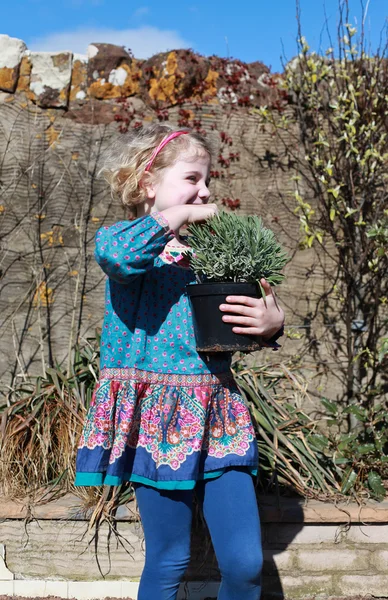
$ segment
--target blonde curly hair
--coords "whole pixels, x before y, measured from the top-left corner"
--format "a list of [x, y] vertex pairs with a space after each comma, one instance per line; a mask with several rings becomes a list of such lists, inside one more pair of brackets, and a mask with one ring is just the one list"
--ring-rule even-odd
[[[132, 130], [125, 134], [121, 134], [104, 154], [104, 164], [99, 173], [103, 176], [110, 186], [113, 194], [119, 197], [124, 205], [134, 211], [136, 206], [145, 201], [145, 193], [141, 183], [156, 181], [164, 169], [171, 166], [183, 155], [192, 155], [196, 156], [206, 154], [211, 158], [212, 154], [212, 148], [209, 141], [199, 134], [184, 128], [179, 128], [166, 124], [151, 124]], [[188, 135], [181, 135], [171, 140], [157, 155], [153, 161], [150, 171], [145, 171], [155, 149], [166, 137], [176, 131], [185, 131]]]

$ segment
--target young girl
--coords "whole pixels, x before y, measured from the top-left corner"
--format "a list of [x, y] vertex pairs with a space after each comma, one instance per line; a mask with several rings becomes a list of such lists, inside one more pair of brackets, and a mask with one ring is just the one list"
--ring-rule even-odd
[[[202, 222], [217, 213], [217, 205], [209, 203], [209, 177], [211, 150], [205, 138], [187, 130], [177, 130], [167, 125], [151, 125], [122, 136], [114, 143], [104, 173], [114, 192], [120, 195], [125, 206], [136, 209], [138, 219], [100, 228], [96, 236], [96, 260], [107, 275], [104, 324], [101, 345], [101, 373], [86, 420], [78, 449], [76, 485], [117, 485], [124, 481], [133, 481], [144, 531], [146, 546], [145, 565], [140, 584], [138, 600], [174, 600], [189, 560], [193, 493], [197, 495], [210, 531], [222, 578], [218, 600], [258, 600], [261, 592], [260, 581], [262, 558], [259, 515], [252, 476], [257, 473], [258, 461], [256, 440], [249, 413], [230, 371], [231, 355], [201, 355], [196, 350], [190, 305], [184, 287], [196, 279], [183, 254], [187, 247], [179, 235], [180, 228], [187, 223]], [[275, 339], [280, 336], [284, 317], [266, 281], [262, 280], [268, 301], [240, 296], [227, 297], [227, 304], [219, 306], [224, 320], [232, 324], [235, 332], [263, 336], [268, 345], [276, 346]]]

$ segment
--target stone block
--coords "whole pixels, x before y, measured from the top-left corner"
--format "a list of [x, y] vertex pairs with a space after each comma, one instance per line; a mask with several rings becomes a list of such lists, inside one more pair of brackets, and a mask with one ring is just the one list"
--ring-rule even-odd
[[266, 524], [263, 528], [263, 541], [265, 546], [272, 547], [282, 547], [287, 546], [292, 543], [295, 544], [332, 544], [338, 540], [338, 536], [342, 534], [338, 526], [327, 525], [297, 524]]
[[44, 597], [51, 596], [56, 596], [62, 598], [68, 598], [68, 582], [66, 581], [55, 580], [49, 581], [51, 580], [45, 580], [45, 584], [44, 589], [42, 596]]
[[16, 88], [18, 80], [20, 68], [20, 64], [22, 60], [23, 55], [26, 50], [26, 45], [21, 39], [13, 38], [5, 34], [0, 34], [0, 90], [13, 93]]
[[87, 70], [88, 92], [91, 97], [102, 99], [111, 99], [130, 96], [139, 92], [139, 82], [142, 73], [141, 68], [142, 62], [131, 57], [122, 47], [109, 44], [94, 43], [89, 45], [88, 50], [88, 65]]
[[85, 600], [102, 599], [107, 597], [118, 598], [122, 597], [122, 581], [98, 580], [100, 581], [68, 581], [68, 598], [75, 598], [78, 600]]
[[45, 583], [44, 579], [20, 579], [18, 580], [14, 580], [14, 595], [33, 598], [38, 597], [42, 597], [44, 593]]
[[14, 581], [1, 581], [0, 579], [0, 596], [13, 596], [14, 592]]
[[20, 66], [18, 82], [17, 83], [16, 92], [24, 92], [31, 100], [36, 96], [31, 92], [29, 87], [30, 85], [30, 80], [32, 67], [30, 59], [28, 55], [24, 55], [22, 59]]
[[12, 580], [14, 579], [14, 575], [7, 567], [5, 561], [5, 546], [2, 544], [0, 544], [0, 581]]
[[281, 578], [281, 589], [279, 586], [279, 577], [275, 576], [271, 577], [265, 577], [263, 581], [263, 593], [265, 597], [271, 596], [271, 591], [279, 590], [283, 591], [279, 599], [287, 597], [297, 600], [300, 598], [310, 598], [318, 594], [324, 594], [326, 597], [332, 595], [333, 583], [333, 578], [329, 575], [323, 575], [319, 576], [313, 575], [302, 575], [296, 574], [295, 576], [287, 575]]
[[144, 75], [140, 83], [141, 97], [147, 105], [161, 109], [176, 105], [182, 100], [198, 96], [204, 91], [206, 79], [209, 73], [209, 60], [198, 55], [189, 50], [174, 50], [174, 51], [158, 54], [152, 57], [143, 64], [142, 68]]
[[307, 550], [299, 550], [296, 559], [300, 572], [312, 571], [323, 572], [331, 572], [335, 571], [350, 572], [368, 570], [372, 553], [366, 550], [356, 549], [345, 549], [334, 545], [333, 547], [325, 549], [312, 547]]
[[87, 74], [88, 67], [87, 62], [87, 58], [79, 55], [74, 55], [72, 67], [72, 71], [70, 89], [70, 93], [69, 98], [70, 102], [83, 103], [87, 99], [88, 95], [87, 87], [88, 89]]
[[388, 525], [376, 524], [371, 525], [355, 525], [350, 528], [347, 534], [347, 540], [354, 543], [361, 544], [385, 544], [388, 551]]
[[291, 571], [294, 569], [296, 558], [296, 551], [288, 549], [282, 552], [274, 553], [268, 549], [264, 549], [263, 553], [264, 559], [264, 571], [268, 573], [280, 571]]
[[367, 596], [388, 597], [388, 575], [378, 575], [375, 574], [371, 575], [344, 575], [338, 580], [336, 593], [346, 596], [348, 595]]
[[121, 597], [126, 598], [137, 598], [138, 590], [139, 586], [139, 582], [135, 581], [121, 581]]
[[372, 568], [376, 569], [380, 572], [384, 573], [388, 576], [388, 550], [382, 550], [376, 549], [371, 556], [371, 562]]
[[67, 107], [72, 71], [72, 54], [68, 52], [57, 53], [41, 52], [31, 52], [29, 56], [32, 66], [30, 78], [30, 90], [34, 95], [34, 101], [41, 107], [45, 108], [56, 107]]

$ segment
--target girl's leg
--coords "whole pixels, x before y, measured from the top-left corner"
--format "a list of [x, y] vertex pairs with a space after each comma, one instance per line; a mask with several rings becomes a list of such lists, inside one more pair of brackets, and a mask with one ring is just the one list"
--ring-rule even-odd
[[203, 513], [209, 529], [222, 578], [218, 600], [259, 600], [261, 593], [261, 575], [263, 559], [261, 541], [261, 530], [257, 503], [252, 476], [243, 470], [231, 469], [218, 478], [207, 480], [197, 486], [199, 499], [203, 506]]
[[139, 589], [138, 600], [175, 600], [177, 596], [179, 585], [190, 559], [190, 537], [192, 517], [192, 507], [193, 491], [170, 491], [160, 490], [140, 484], [135, 484], [135, 490], [145, 537], [145, 564], [140, 583]]

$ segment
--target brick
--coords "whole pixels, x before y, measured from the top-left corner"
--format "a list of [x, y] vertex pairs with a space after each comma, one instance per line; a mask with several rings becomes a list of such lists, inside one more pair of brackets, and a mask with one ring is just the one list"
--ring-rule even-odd
[[351, 527], [347, 534], [347, 540], [351, 542], [365, 544], [385, 544], [388, 551], [388, 525], [375, 524], [377, 525], [357, 525]]
[[373, 553], [371, 557], [371, 563], [372, 567], [373, 567], [379, 571], [388, 575], [388, 550], [382, 550], [376, 549]]
[[9, 580], [13, 580], [14, 578], [14, 574], [7, 567], [5, 561], [5, 549], [4, 545], [0, 545], [0, 581]]
[[118, 598], [121, 597], [122, 581], [97, 580], [99, 581], [68, 581], [68, 598], [77, 598], [77, 600], [83, 600], [102, 599], [108, 597]]
[[339, 526], [324, 525], [283, 524], [278, 525], [272, 524], [266, 525], [263, 529], [263, 535], [264, 545], [270, 547], [288, 546], [290, 543], [297, 544], [320, 544], [325, 543], [334, 544], [340, 531]]
[[361, 595], [388, 597], [388, 575], [371, 575], [367, 576], [363, 575], [345, 575], [347, 576], [342, 576], [338, 582], [338, 593], [345, 595]]
[[14, 581], [1, 581], [0, 579], [0, 595], [6, 595], [13, 596], [14, 592]]
[[286, 550], [282, 552], [275, 553], [270, 551], [269, 549], [264, 549], [263, 553], [264, 557], [264, 572], [270, 573], [274, 571], [284, 571], [293, 570], [295, 565], [296, 557], [296, 552], [291, 550]]
[[[314, 576], [316, 575], [298, 575], [294, 576], [286, 575], [281, 578], [281, 587], [283, 594], [281, 598], [290, 596], [294, 600], [298, 600], [299, 598], [310, 597], [319, 594], [324, 594], [330, 597], [333, 587], [333, 581], [331, 575]], [[264, 595], [270, 593], [270, 590], [279, 590], [279, 577], [275, 576], [273, 577], [265, 577], [263, 583]]]
[[137, 598], [138, 590], [139, 586], [139, 582], [131, 581], [122, 581], [121, 584], [121, 597], [124, 598]]
[[52, 596], [56, 596], [62, 598], [68, 598], [68, 581], [61, 581], [57, 580], [55, 581], [47, 580], [43, 583], [45, 583], [44, 592], [42, 595], [43, 597]]
[[42, 597], [44, 594], [45, 585], [45, 581], [37, 579], [36, 580], [30, 579], [21, 579], [19, 580], [14, 580], [14, 595], [25, 597]]
[[337, 546], [329, 549], [317, 548], [312, 548], [308, 550], [300, 550], [297, 554], [296, 560], [300, 570], [300, 572], [313, 571], [323, 572], [328, 571], [341, 571], [345, 572], [352, 571], [363, 571], [369, 568], [370, 561], [373, 554], [367, 550], [355, 549], [342, 549]]

